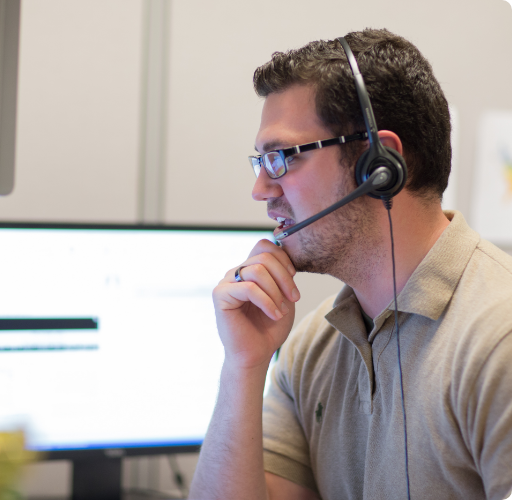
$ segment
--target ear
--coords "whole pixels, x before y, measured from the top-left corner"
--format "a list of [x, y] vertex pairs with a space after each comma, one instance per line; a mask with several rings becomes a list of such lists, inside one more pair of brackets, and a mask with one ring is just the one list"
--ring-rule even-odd
[[401, 155], [403, 156], [403, 149], [401, 141], [399, 137], [392, 131], [383, 130], [378, 132], [381, 143], [385, 146], [395, 150]]

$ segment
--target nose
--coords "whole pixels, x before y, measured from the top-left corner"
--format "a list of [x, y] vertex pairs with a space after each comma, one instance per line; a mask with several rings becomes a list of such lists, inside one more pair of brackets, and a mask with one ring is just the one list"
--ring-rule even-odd
[[283, 191], [280, 184], [277, 179], [271, 179], [264, 168], [262, 168], [257, 178], [252, 191], [252, 196], [254, 200], [259, 201], [265, 201], [271, 198], [277, 198], [283, 195]]

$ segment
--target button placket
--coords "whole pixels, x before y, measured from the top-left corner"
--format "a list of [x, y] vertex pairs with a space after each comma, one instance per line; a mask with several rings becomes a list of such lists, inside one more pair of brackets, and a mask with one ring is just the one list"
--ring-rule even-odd
[[382, 354], [391, 340], [394, 327], [394, 318], [390, 319], [394, 311], [387, 311], [380, 314], [375, 320], [375, 326], [370, 335], [370, 342], [372, 349], [373, 386], [372, 401], [372, 412], [380, 392], [379, 371], [379, 359]]

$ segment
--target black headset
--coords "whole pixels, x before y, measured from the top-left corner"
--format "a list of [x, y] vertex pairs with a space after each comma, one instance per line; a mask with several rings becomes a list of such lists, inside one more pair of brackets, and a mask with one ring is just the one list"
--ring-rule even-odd
[[378, 130], [373, 111], [363, 78], [359, 70], [357, 62], [349, 45], [344, 37], [337, 38], [346, 53], [347, 59], [354, 77], [355, 85], [361, 106], [370, 146], [358, 159], [355, 170], [355, 176], [358, 187], [364, 183], [377, 168], [382, 167], [388, 168], [391, 174], [389, 181], [385, 185], [367, 193], [371, 197], [385, 200], [391, 198], [400, 192], [405, 185], [407, 178], [407, 167], [404, 159], [396, 150], [382, 145], [378, 135]]
[[396, 150], [383, 146], [379, 138], [377, 126], [370, 101], [363, 78], [360, 72], [355, 58], [345, 38], [341, 37], [337, 39], [341, 44], [345, 52], [354, 77], [355, 84], [362, 110], [370, 146], [357, 161], [355, 173], [357, 188], [341, 200], [327, 208], [303, 221], [295, 224], [274, 235], [275, 239], [279, 241], [299, 231], [314, 222], [347, 204], [359, 197], [367, 195], [377, 199], [382, 199], [387, 209], [391, 208], [391, 199], [402, 190], [406, 183], [407, 177], [407, 167], [404, 159]]

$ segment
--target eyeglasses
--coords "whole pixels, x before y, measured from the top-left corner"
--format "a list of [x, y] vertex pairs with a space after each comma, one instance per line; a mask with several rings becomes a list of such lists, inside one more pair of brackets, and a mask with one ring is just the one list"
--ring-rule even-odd
[[335, 138], [295, 146], [280, 150], [271, 151], [263, 155], [249, 156], [249, 161], [257, 178], [263, 166], [270, 178], [275, 179], [282, 177], [288, 172], [289, 164], [293, 156], [305, 152], [326, 147], [345, 143], [358, 140], [365, 140], [369, 138], [367, 132], [363, 132], [347, 136], [342, 136]]

